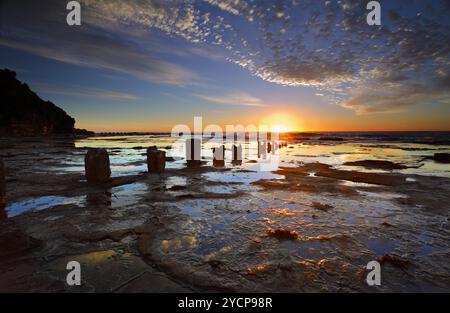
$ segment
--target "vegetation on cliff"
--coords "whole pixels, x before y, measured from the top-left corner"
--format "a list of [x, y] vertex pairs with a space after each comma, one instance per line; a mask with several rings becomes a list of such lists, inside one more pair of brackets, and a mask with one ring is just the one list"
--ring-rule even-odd
[[5, 136], [34, 136], [60, 134], [75, 134], [88, 135], [92, 133], [74, 128], [75, 123], [75, 119], [68, 115], [65, 111], [49, 101], [44, 101], [25, 84], [16, 79], [16, 72], [6, 69], [0, 70], [0, 135]]

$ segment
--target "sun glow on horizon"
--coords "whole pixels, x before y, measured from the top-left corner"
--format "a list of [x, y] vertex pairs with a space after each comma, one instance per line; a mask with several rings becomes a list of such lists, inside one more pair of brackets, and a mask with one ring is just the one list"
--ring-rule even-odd
[[272, 125], [271, 128], [271, 132], [280, 133], [284, 133], [289, 132], [289, 131], [288, 127], [287, 127], [283, 125]]
[[261, 125], [267, 125], [269, 129], [273, 132], [279, 133], [283, 133], [297, 131], [302, 131], [301, 123], [298, 119], [290, 115], [286, 114], [275, 114], [266, 117], [261, 120]]

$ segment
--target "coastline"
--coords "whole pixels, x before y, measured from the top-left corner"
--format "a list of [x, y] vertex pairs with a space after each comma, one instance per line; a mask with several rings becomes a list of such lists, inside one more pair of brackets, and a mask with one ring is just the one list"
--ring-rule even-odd
[[[389, 292], [434, 290], [443, 291], [448, 288], [447, 280], [437, 273], [446, 271], [448, 256], [448, 210], [450, 183], [449, 177], [427, 176], [401, 172], [421, 169], [377, 170], [326, 164], [331, 158], [355, 157], [340, 150], [348, 143], [335, 142], [307, 144], [292, 141], [281, 151], [282, 163], [277, 172], [259, 173], [253, 170], [254, 162], [248, 162], [241, 166], [211, 167], [207, 155], [204, 167], [186, 168], [182, 161], [168, 161], [166, 171], [159, 175], [145, 173], [144, 141], [164, 148], [171, 141], [165, 138], [137, 137], [109, 141], [103, 138], [72, 140], [65, 138], [38, 140], [34, 138], [11, 142], [9, 148], [2, 140], [2, 155], [7, 165], [8, 203], [0, 237], [6, 248], [0, 258], [0, 290], [33, 291], [65, 291], [65, 262], [74, 258], [81, 260], [86, 269], [85, 284], [75, 291], [112, 291], [116, 292], [157, 291], [177, 292], [206, 291], [322, 292], [355, 291], [371, 292], [364, 280], [364, 267], [368, 260], [389, 256], [401, 259], [408, 264], [404, 270], [388, 260], [383, 267], [392, 283], [380, 290]], [[114, 178], [106, 184], [90, 185], [84, 181], [84, 172], [77, 164], [91, 145], [109, 147]], [[295, 241], [271, 237], [269, 229], [287, 229], [299, 233]], [[397, 147], [398, 152], [424, 154], [422, 146], [413, 151], [406, 145]], [[377, 147], [386, 143], [373, 143], [372, 149], [387, 149]], [[36, 279], [20, 280], [28, 274]], [[311, 149], [311, 156], [300, 154]], [[367, 143], [358, 143], [365, 150]]]

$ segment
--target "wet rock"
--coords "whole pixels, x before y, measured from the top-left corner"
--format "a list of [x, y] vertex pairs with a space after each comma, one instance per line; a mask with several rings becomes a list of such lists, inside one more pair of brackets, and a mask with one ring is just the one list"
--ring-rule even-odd
[[109, 181], [111, 175], [109, 155], [105, 149], [89, 148], [87, 153], [85, 157], [85, 168], [86, 178], [88, 182], [96, 183], [105, 182]]
[[208, 260], [207, 262], [210, 266], [214, 268], [218, 268], [224, 264], [224, 262], [220, 260], [216, 260], [212, 259], [213, 260]]
[[11, 226], [4, 229], [0, 232], [0, 245], [3, 249], [0, 249], [0, 260], [4, 261], [11, 258], [20, 257], [38, 248], [42, 245], [41, 241], [33, 238], [25, 234], [15, 226]]
[[328, 211], [328, 210], [333, 208], [333, 206], [327, 204], [323, 204], [318, 202], [312, 202], [311, 206], [316, 209], [324, 211]]
[[186, 190], [187, 188], [187, 186], [178, 185], [174, 185], [176, 186], [173, 186], [167, 189], [171, 191], [175, 191]]
[[280, 240], [295, 240], [298, 238], [298, 234], [297, 232], [288, 230], [280, 229], [272, 230], [274, 229], [269, 229], [268, 234], [270, 236], [276, 238]]
[[394, 266], [403, 270], [407, 270], [408, 268], [411, 264], [408, 260], [395, 256], [387, 254], [384, 255], [378, 259], [378, 262], [382, 265], [387, 262], [392, 264]]
[[371, 169], [393, 170], [396, 169], [404, 169], [408, 168], [407, 166], [389, 161], [379, 160], [360, 160], [362, 161], [346, 162], [342, 165], [351, 166], [359, 166]]
[[147, 162], [148, 172], [151, 173], [159, 173], [157, 174], [164, 172], [165, 168], [166, 156], [166, 151], [156, 150], [152, 147], [148, 149], [147, 150]]
[[382, 223], [381, 224], [382, 226], [389, 227], [395, 227], [393, 225], [385, 221]]
[[5, 176], [6, 176], [4, 164], [2, 159], [0, 157], [0, 208], [5, 206], [6, 202], [6, 182]]
[[450, 153], [435, 153], [433, 158], [436, 162], [441, 163], [450, 163]]

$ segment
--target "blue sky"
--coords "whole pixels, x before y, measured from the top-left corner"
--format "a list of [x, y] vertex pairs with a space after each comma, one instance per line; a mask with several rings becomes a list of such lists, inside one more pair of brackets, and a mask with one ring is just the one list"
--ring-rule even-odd
[[448, 130], [450, 123], [450, 28], [448, 19], [450, 8], [448, 1], [382, 1], [382, 26], [368, 26], [366, 22], [366, 1], [269, 1], [223, 1], [215, 0], [193, 1], [142, 1], [90, 0], [80, 1], [82, 8], [82, 26], [68, 26], [65, 22], [67, 0], [21, 1], [4, 0], [0, 5], [0, 67], [16, 70], [19, 79], [25, 82], [43, 98], [51, 100], [77, 119], [77, 127], [103, 131], [126, 130], [148, 131], [169, 130], [176, 124], [191, 124], [194, 116], [203, 116], [205, 123], [219, 124], [282, 123], [292, 130]]

